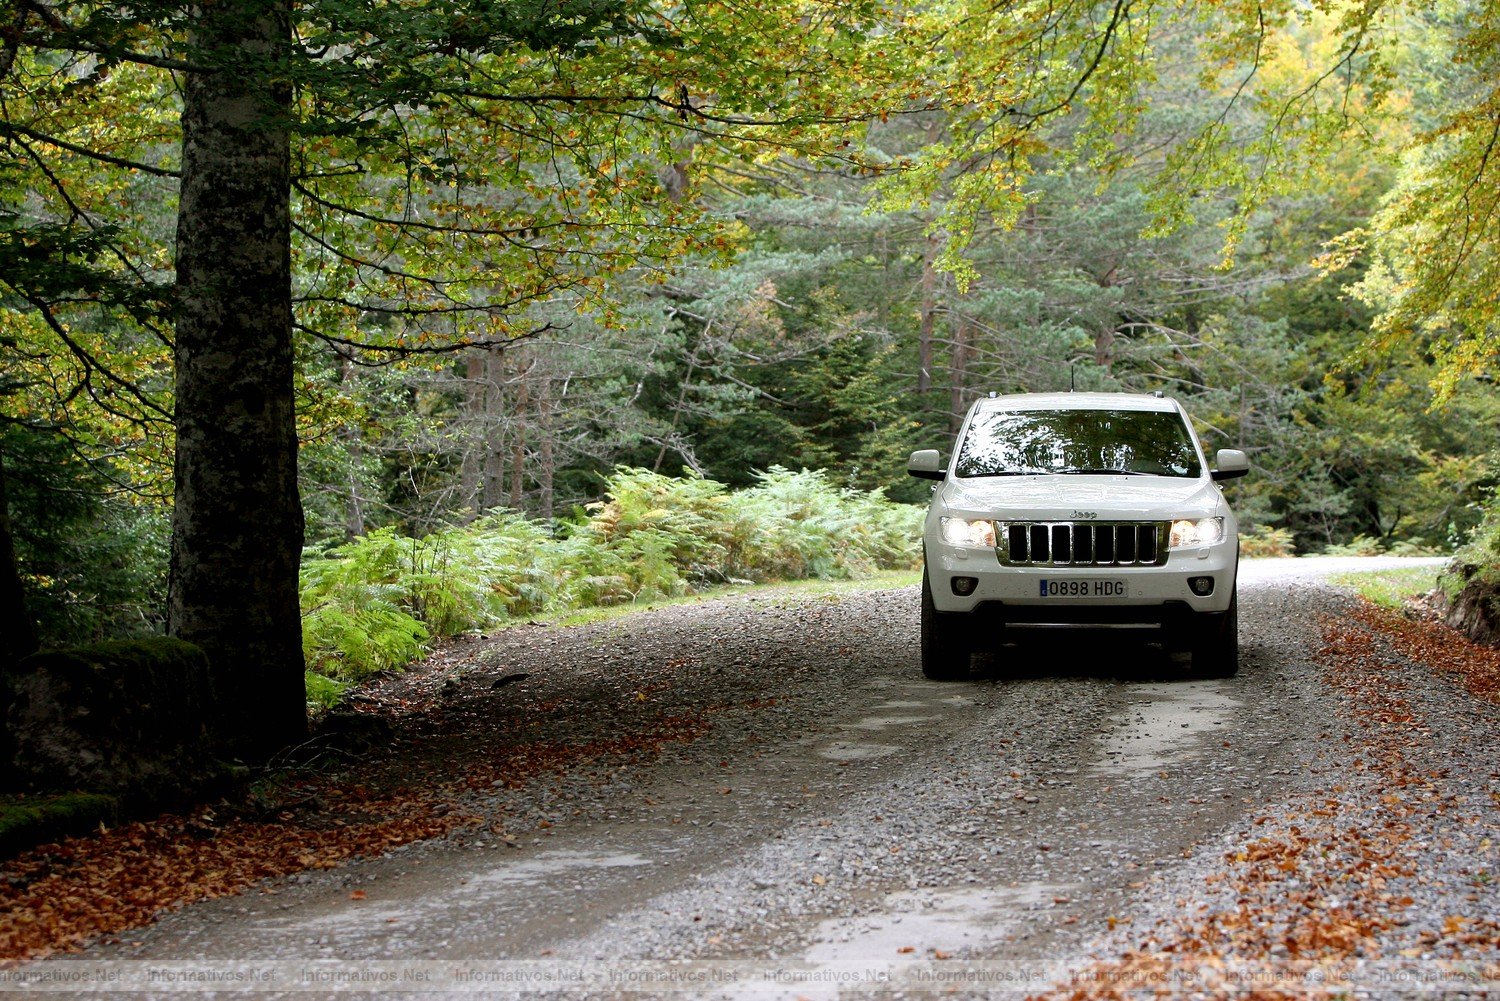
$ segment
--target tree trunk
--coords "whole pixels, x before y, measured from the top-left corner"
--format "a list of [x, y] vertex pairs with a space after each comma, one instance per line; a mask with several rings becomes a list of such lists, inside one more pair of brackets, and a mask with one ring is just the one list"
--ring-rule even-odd
[[970, 352], [971, 324], [969, 318], [961, 315], [956, 318], [950, 368], [950, 396], [949, 419], [950, 432], [956, 433], [961, 425], [967, 409], [967, 372]]
[[921, 296], [919, 318], [918, 367], [916, 391], [919, 396], [925, 396], [932, 386], [933, 340], [937, 307], [937, 279], [936, 262], [941, 244], [937, 236], [931, 234], [927, 239], [922, 264], [922, 272], [920, 284]]
[[468, 431], [461, 464], [459, 503], [466, 510], [465, 521], [472, 521], [484, 507], [481, 483], [490, 436], [489, 426], [487, 369], [484, 350], [472, 348], [466, 353], [464, 387], [464, 411]]
[[[357, 424], [352, 423], [342, 428], [341, 435], [345, 442], [348, 474], [348, 491], [345, 501], [345, 532], [348, 539], [359, 538], [365, 534], [367, 527], [365, 511], [363, 472], [364, 456], [361, 430]], [[352, 383], [356, 377], [355, 366], [346, 358], [340, 361], [340, 382], [344, 384]]]
[[1112, 374], [1112, 368], [1115, 357], [1115, 345], [1117, 334], [1113, 328], [1105, 327], [1097, 331], [1094, 340], [1094, 360], [1096, 365], [1101, 368], [1108, 374]]
[[3, 453], [0, 453], [0, 671], [38, 649], [38, 640], [36, 630], [26, 605], [24, 592], [15, 555], [11, 525], [6, 494]]
[[527, 421], [527, 411], [529, 404], [528, 381], [530, 369], [520, 374], [517, 385], [516, 402], [516, 416], [511, 444], [511, 460], [510, 473], [509, 506], [518, 512], [523, 509]]
[[186, 74], [182, 115], [182, 172], [177, 231], [176, 450], [169, 617], [171, 634], [200, 646], [210, 659], [222, 716], [215, 722], [234, 751], [258, 760], [304, 737], [306, 722], [298, 578], [304, 527], [297, 480], [297, 444], [294, 419], [289, 214], [289, 93], [281, 80], [290, 43], [290, 0], [240, 0], [202, 7], [192, 27], [193, 63], [221, 68]]
[[538, 408], [537, 426], [539, 434], [538, 483], [538, 513], [540, 518], [550, 521], [554, 514], [554, 487], [555, 459], [552, 420], [552, 390], [550, 374], [541, 381], [541, 396]]
[[488, 510], [501, 506], [506, 502], [505, 486], [506, 480], [506, 455], [505, 445], [507, 428], [501, 416], [508, 401], [506, 389], [508, 378], [506, 355], [490, 349], [485, 355], [484, 368], [484, 397], [482, 404], [484, 439], [482, 462], [482, 491], [481, 510]]

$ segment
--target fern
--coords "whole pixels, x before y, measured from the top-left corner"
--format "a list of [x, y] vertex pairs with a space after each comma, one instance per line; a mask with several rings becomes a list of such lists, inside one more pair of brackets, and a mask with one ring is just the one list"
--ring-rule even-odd
[[757, 486], [732, 494], [722, 483], [695, 476], [671, 477], [643, 469], [619, 468], [606, 480], [606, 498], [559, 525], [562, 536], [516, 512], [498, 511], [474, 522], [413, 539], [386, 528], [304, 561], [301, 578], [305, 652], [310, 670], [309, 697], [322, 705], [341, 696], [341, 686], [377, 672], [399, 669], [423, 655], [432, 639], [490, 627], [516, 617], [682, 595], [725, 580], [851, 579], [879, 570], [916, 566], [921, 509], [888, 501], [880, 492], [862, 493], [835, 487], [824, 472], [775, 467], [759, 475]]

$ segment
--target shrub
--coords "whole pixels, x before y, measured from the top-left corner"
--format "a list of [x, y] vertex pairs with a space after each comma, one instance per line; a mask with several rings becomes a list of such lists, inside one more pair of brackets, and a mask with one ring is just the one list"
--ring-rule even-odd
[[1322, 551], [1322, 555], [1331, 556], [1374, 556], [1383, 555], [1386, 551], [1386, 546], [1379, 540], [1362, 534], [1343, 544], [1326, 546]]
[[1247, 533], [1242, 534], [1240, 540], [1240, 555], [1246, 558], [1260, 558], [1265, 557], [1276, 558], [1292, 556], [1295, 552], [1293, 533], [1287, 529], [1261, 525]]
[[605, 481], [605, 496], [580, 523], [563, 523], [560, 535], [516, 512], [498, 511], [465, 526], [448, 528], [419, 539], [403, 537], [388, 527], [304, 561], [301, 588], [310, 705], [325, 709], [336, 704], [349, 684], [376, 672], [397, 669], [422, 656], [430, 639], [485, 628], [515, 617], [683, 595], [713, 584], [736, 580], [851, 579], [882, 569], [916, 566], [922, 509], [891, 502], [878, 491], [866, 493], [836, 488], [821, 471], [792, 472], [777, 466], [757, 476], [757, 486], [733, 494], [721, 483], [696, 476], [671, 477], [643, 469], [621, 467]]

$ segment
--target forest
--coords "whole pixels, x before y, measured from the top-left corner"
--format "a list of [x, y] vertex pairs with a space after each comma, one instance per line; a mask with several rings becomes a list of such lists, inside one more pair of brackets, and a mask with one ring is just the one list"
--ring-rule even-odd
[[229, 0], [211, 5], [5, 0], [0, 13], [0, 662], [46, 646], [166, 633], [201, 645], [239, 708], [230, 728], [250, 755], [291, 742], [305, 725], [306, 698], [331, 702], [358, 673], [408, 662], [429, 639], [539, 610], [659, 596], [713, 583], [856, 574], [913, 564], [920, 483], [903, 476], [910, 450], [945, 446], [969, 402], [988, 391], [1161, 390], [1184, 401], [1208, 447], [1245, 449], [1256, 473], [1234, 487], [1247, 554], [1447, 552], [1500, 532], [1500, 396], [1495, 390], [1500, 336], [1500, 4], [1494, 0], [1261, 2], [1128, 0], [679, 2], [647, 0]]

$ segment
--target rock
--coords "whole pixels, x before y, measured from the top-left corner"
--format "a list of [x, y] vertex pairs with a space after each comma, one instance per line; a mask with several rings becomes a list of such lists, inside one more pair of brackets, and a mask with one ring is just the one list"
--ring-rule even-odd
[[529, 673], [522, 672], [520, 673], [515, 673], [495, 678], [490, 682], [489, 688], [493, 689], [497, 689], [510, 684], [524, 680], [530, 677]]
[[217, 747], [209, 722], [218, 716], [207, 657], [195, 646], [172, 638], [154, 639], [109, 642], [74, 649], [42, 652], [23, 659], [3, 677], [6, 718], [14, 756], [14, 786], [34, 790], [85, 790], [117, 796], [127, 802], [164, 803], [188, 798], [226, 779], [228, 768], [214, 758]]
[[1476, 642], [1500, 647], [1500, 584], [1488, 578], [1476, 564], [1461, 563], [1453, 567], [1451, 573], [1463, 583], [1449, 604], [1446, 619], [1447, 623]]
[[325, 715], [319, 723], [317, 731], [319, 739], [315, 743], [321, 746], [329, 746], [352, 752], [358, 752], [392, 743], [394, 739], [394, 727], [384, 718], [372, 713], [349, 710], [334, 710]]

